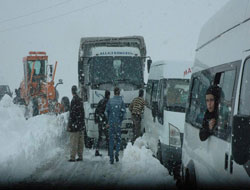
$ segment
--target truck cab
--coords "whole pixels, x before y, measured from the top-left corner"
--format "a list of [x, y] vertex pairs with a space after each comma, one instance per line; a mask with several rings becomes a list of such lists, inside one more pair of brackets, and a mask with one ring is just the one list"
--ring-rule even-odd
[[139, 90], [144, 87], [144, 74], [146, 55], [146, 46], [143, 37], [137, 36], [130, 37], [108, 37], [86, 38], [82, 38], [81, 40], [79, 52], [78, 75], [80, 94], [84, 101], [85, 114], [87, 129], [87, 136], [91, 138], [96, 138], [98, 134], [98, 128], [94, 121], [94, 115], [95, 109], [98, 103], [104, 96], [105, 89], [111, 92], [111, 97], [113, 97], [115, 87], [119, 87], [121, 91], [121, 95], [126, 107], [126, 114], [122, 126], [122, 140], [126, 142], [132, 139], [132, 124], [130, 112], [128, 108], [133, 99], [138, 96]]

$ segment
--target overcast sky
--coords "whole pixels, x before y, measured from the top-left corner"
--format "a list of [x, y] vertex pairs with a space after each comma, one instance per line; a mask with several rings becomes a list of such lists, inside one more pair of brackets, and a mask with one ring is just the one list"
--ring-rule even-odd
[[140, 35], [144, 36], [147, 48], [147, 54], [151, 57], [153, 61], [162, 60], [186, 60], [193, 61], [195, 54], [195, 50], [200, 30], [203, 24], [218, 10], [229, 0], [21, 0], [0, 0], [0, 52], [1, 60], [0, 79], [2, 84], [4, 77], [5, 83], [9, 84], [12, 90], [18, 87], [23, 77], [23, 71], [22, 58], [28, 55], [28, 51], [46, 51], [49, 57], [49, 63], [53, 64], [58, 61], [56, 80], [62, 77], [64, 84], [58, 87], [60, 98], [65, 95], [71, 98], [70, 91], [72, 85], [77, 83], [77, 63], [80, 37], [108, 36], [117, 36]]

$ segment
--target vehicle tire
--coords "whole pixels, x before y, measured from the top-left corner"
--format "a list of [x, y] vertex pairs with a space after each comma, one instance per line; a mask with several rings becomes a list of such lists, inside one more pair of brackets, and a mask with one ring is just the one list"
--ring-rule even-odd
[[157, 147], [158, 145], [157, 150], [157, 155], [156, 155], [158, 160], [159, 160], [161, 164], [163, 164], [162, 155], [161, 143], [159, 141], [158, 143]]
[[185, 175], [185, 179], [184, 183], [185, 189], [197, 189], [196, 178], [195, 172], [193, 168], [193, 170], [187, 169], [186, 170]]
[[68, 97], [64, 96], [63, 98], [62, 96], [61, 103], [62, 104], [64, 108], [64, 112], [68, 112], [70, 108], [70, 102]]

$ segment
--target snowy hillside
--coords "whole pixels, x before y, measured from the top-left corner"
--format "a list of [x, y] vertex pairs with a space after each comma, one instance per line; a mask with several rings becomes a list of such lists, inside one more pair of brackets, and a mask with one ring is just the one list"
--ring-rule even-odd
[[46, 185], [67, 186], [74, 184], [85, 184], [97, 186], [123, 187], [121, 186], [138, 187], [144, 186], [151, 187], [170, 187], [174, 188], [175, 184], [174, 180], [168, 173], [167, 169], [163, 167], [157, 159], [152, 156], [152, 152], [146, 148], [145, 137], [138, 139], [133, 146], [130, 142], [124, 151], [120, 155], [120, 162], [110, 165], [106, 150], [101, 150], [103, 157], [94, 157], [95, 150], [91, 149], [84, 149], [83, 162], [77, 162], [73, 163], [66, 161], [69, 159], [68, 134], [65, 129], [65, 124], [67, 121], [67, 113], [58, 116], [52, 115], [43, 115], [34, 117], [27, 120], [24, 119], [24, 108], [13, 104], [12, 99], [8, 96], [4, 96], [0, 103], [0, 150], [1, 154], [0, 161], [0, 184], [9, 186], [14, 185], [20, 186], [28, 184]]

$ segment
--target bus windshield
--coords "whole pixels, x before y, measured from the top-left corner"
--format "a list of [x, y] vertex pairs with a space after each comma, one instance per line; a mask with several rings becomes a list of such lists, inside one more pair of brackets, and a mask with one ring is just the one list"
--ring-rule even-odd
[[186, 105], [188, 97], [189, 85], [189, 79], [169, 79], [165, 81], [166, 88], [164, 88], [164, 106], [167, 111], [185, 112]]
[[99, 85], [107, 83], [112, 83], [117, 84], [122, 83], [129, 84], [137, 86], [141, 86], [144, 84], [143, 77], [143, 70], [141, 57], [137, 57], [119, 56], [115, 57], [107, 56], [101, 56], [99, 57], [94, 57], [89, 60], [90, 66], [90, 77], [91, 83], [95, 85]]

